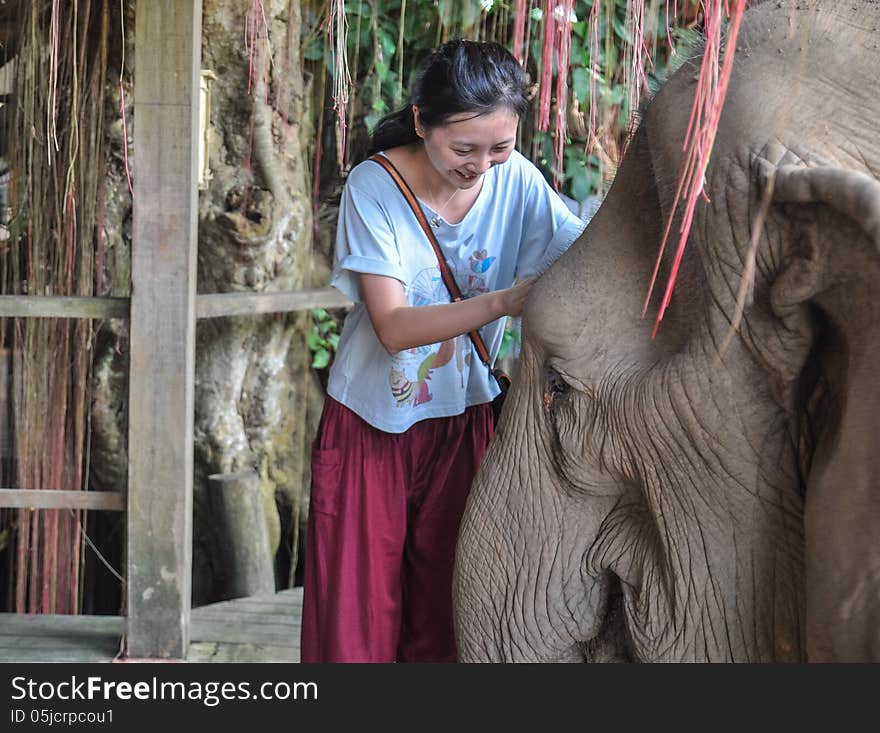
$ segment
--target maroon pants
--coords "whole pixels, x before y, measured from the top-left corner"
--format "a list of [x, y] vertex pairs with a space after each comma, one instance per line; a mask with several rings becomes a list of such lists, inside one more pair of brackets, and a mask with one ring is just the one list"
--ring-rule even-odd
[[453, 630], [451, 588], [457, 534], [469, 489], [494, 428], [490, 404], [471, 407], [462, 415], [421, 421], [402, 434], [387, 433], [374, 428], [344, 406], [328, 396], [312, 451], [312, 485], [306, 545], [301, 644], [301, 662], [453, 662], [456, 658]]

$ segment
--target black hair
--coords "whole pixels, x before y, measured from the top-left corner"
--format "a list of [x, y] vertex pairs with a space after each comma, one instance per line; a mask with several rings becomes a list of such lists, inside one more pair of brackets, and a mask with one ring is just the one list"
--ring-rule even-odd
[[512, 54], [499, 44], [460, 40], [447, 41], [435, 50], [422, 64], [415, 76], [409, 103], [405, 107], [382, 118], [374, 129], [368, 155], [384, 150], [418, 141], [416, 133], [412, 105], [418, 106], [420, 121], [426, 129], [443, 125], [452, 116], [465, 112], [483, 115], [505, 108], [521, 119], [528, 107], [524, 71]]

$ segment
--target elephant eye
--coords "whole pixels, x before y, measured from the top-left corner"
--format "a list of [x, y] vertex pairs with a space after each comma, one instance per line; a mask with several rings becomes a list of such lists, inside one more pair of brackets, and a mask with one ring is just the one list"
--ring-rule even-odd
[[564, 379], [553, 367], [547, 366], [545, 369], [545, 377], [543, 397], [543, 402], [545, 409], [551, 409], [555, 399], [569, 390], [569, 386]]

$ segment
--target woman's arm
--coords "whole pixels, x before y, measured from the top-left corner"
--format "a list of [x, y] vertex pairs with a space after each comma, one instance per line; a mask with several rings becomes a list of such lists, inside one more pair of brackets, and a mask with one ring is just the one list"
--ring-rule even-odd
[[397, 279], [380, 275], [360, 274], [361, 289], [368, 313], [379, 340], [390, 354], [423, 345], [437, 343], [469, 332], [503, 316], [520, 316], [525, 298], [534, 280], [529, 280], [510, 288], [491, 292], [455, 303], [424, 306], [407, 306], [403, 286]]

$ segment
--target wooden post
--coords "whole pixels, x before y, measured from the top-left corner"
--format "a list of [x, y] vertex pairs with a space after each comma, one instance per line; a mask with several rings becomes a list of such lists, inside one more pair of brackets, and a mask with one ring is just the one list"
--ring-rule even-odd
[[273, 595], [276, 591], [273, 557], [270, 547], [269, 533], [258, 474], [255, 470], [249, 469], [238, 473], [224, 474], [213, 474], [208, 477], [212, 495], [212, 501], [222, 521], [224, 543], [227, 550], [229, 579], [227, 593], [230, 598], [264, 595]]
[[188, 649], [191, 602], [191, 563], [196, 262], [197, 246], [197, 202], [198, 110], [202, 0], [147, 0], [136, 4], [134, 113], [132, 287], [131, 310], [128, 515], [127, 558], [127, 655], [134, 657], [185, 658]]

